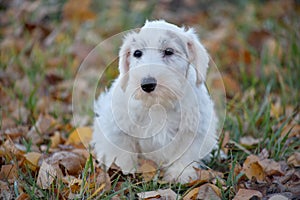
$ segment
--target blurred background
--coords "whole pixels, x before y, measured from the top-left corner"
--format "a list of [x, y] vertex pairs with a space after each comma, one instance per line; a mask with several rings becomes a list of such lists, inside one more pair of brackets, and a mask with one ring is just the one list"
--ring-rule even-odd
[[[60, 116], [60, 112], [69, 113], [68, 106], [70, 102], [70, 89], [72, 85], [68, 80], [72, 80], [81, 62], [94, 47], [102, 41], [115, 34], [129, 29], [141, 27], [146, 20], [163, 19], [174, 24], [194, 27], [198, 31], [201, 40], [205, 45], [222, 74], [228, 98], [247, 95], [263, 97], [267, 87], [276, 96], [270, 100], [277, 105], [282, 103], [289, 104], [299, 102], [299, 25], [299, 2], [290, 0], [284, 1], [210, 1], [182, 0], [140, 1], [131, 0], [119, 1], [110, 1], [74, 0], [64, 1], [52, 0], [48, 1], [40, 0], [36, 1], [0, 0], [0, 20], [1, 58], [0, 62], [1, 104], [2, 119], [2, 128], [10, 127], [17, 121], [27, 123], [30, 117], [34, 118], [42, 111], [56, 113]], [[102, 81], [106, 86], [117, 74], [116, 67], [107, 71]], [[52, 108], [44, 108], [44, 101], [53, 100]], [[101, 57], [93, 60], [101, 68]], [[12, 115], [13, 120], [7, 119], [8, 115]], [[18, 106], [20, 111], [14, 111]]]
[[[116, 34], [131, 29], [141, 27], [146, 20], [162, 19], [180, 26], [194, 27], [222, 75], [222, 79], [212, 80], [211, 87], [215, 89], [222, 88], [224, 83], [226, 91], [226, 117], [220, 143], [225, 153], [229, 153], [224, 144], [231, 141], [241, 145], [239, 148], [231, 147], [230, 152], [234, 154], [235, 161], [243, 161], [249, 153], [259, 154], [263, 152], [276, 161], [288, 160], [294, 151], [299, 150], [300, 126], [299, 108], [300, 96], [300, 0], [264, 1], [234, 0], [230, 1], [192, 0], [179, 0], [141, 1], [135, 0], [113, 1], [79, 0], [0, 0], [0, 165], [12, 162], [12, 158], [6, 158], [5, 144], [11, 147], [14, 142], [23, 152], [52, 152], [59, 151], [67, 147], [58, 145], [65, 142], [75, 126], [72, 122], [72, 91], [76, 74], [82, 61], [97, 44]], [[118, 75], [116, 59], [105, 72], [98, 85], [103, 89]], [[89, 89], [89, 84], [97, 74], [88, 70], [84, 74], [91, 79], [79, 80], [79, 95], [86, 96]], [[100, 68], [106, 68], [107, 55], [100, 55], [89, 60], [94, 65]], [[228, 163], [224, 164], [218, 159], [213, 159], [209, 166], [227, 173], [230, 167]], [[80, 126], [89, 126], [92, 122], [93, 112], [80, 119]], [[109, 44], [114, 49], [112, 57], [118, 54], [119, 42]], [[42, 135], [30, 130], [36, 126], [41, 130]], [[228, 187], [227, 196], [231, 196], [232, 190]], [[55, 146], [53, 142], [55, 138], [59, 139]]]
[[[230, 129], [237, 141], [242, 134], [260, 135], [261, 118], [264, 111], [269, 112], [271, 117], [279, 121], [291, 114], [299, 103], [300, 73], [299, 27], [300, 29], [299, 10], [299, 1], [242, 1], [238, 0], [230, 1], [163, 0], [159, 1], [137, 1], [133, 0], [117, 1], [110, 1], [74, 0], [64, 1], [52, 0], [48, 1], [40, 0], [35, 1], [1, 0], [0, 5], [0, 48], [1, 52], [0, 63], [1, 129], [33, 124], [41, 113], [50, 114], [64, 124], [69, 123], [72, 116], [71, 100], [73, 83], [76, 73], [82, 61], [95, 46], [109, 37], [126, 30], [141, 27], [146, 20], [163, 19], [174, 24], [195, 27], [202, 41], [221, 72], [226, 91], [227, 105], [228, 111], [224, 130]], [[114, 62], [101, 79], [99, 86], [107, 86], [118, 75], [117, 62]], [[104, 65], [105, 56], [90, 60], [100, 68]], [[88, 84], [82, 82], [82, 96], [88, 88]], [[220, 80], [211, 83], [215, 87], [222, 87]], [[83, 125], [91, 123], [89, 119], [81, 121]], [[115, 53], [117, 53], [119, 46], [115, 45]]]

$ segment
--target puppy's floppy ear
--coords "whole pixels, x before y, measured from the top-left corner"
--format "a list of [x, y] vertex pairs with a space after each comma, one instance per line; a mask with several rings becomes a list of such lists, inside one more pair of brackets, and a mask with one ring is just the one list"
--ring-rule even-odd
[[121, 80], [121, 86], [124, 91], [125, 91], [127, 84], [129, 76], [128, 71], [129, 71], [130, 61], [129, 62], [130, 54], [130, 46], [131, 44], [134, 40], [134, 34], [136, 33], [130, 33], [124, 37], [122, 46], [121, 47], [119, 53], [119, 69]]
[[209, 57], [207, 52], [203, 45], [201, 44], [194, 30], [195, 29], [189, 28], [186, 32], [188, 39], [187, 45], [188, 49], [188, 55], [189, 61], [195, 69], [196, 73], [196, 84], [199, 85], [206, 80], [207, 67], [208, 68]]

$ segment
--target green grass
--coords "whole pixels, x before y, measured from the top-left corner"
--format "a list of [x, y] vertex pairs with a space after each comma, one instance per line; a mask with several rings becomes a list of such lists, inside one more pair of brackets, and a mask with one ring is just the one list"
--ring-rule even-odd
[[[221, 45], [220, 50], [213, 56], [221, 72], [228, 72], [237, 80], [241, 88], [241, 93], [227, 99], [226, 109], [227, 113], [223, 132], [229, 131], [231, 140], [238, 143], [241, 137], [248, 136], [263, 139], [259, 144], [245, 148], [254, 154], [259, 154], [264, 148], [268, 151], [270, 158], [279, 161], [286, 161], [291, 154], [299, 149], [300, 141], [289, 137], [290, 132], [284, 136], [281, 136], [284, 126], [295, 120], [299, 124], [299, 120], [294, 117], [299, 116], [300, 88], [300, 49], [298, 31], [294, 27], [299, 17], [293, 13], [287, 17], [290, 19], [286, 22], [275, 17], [264, 19], [255, 14], [253, 21], [259, 21], [256, 25], [249, 24], [239, 20], [237, 16], [243, 16], [244, 9], [236, 9], [230, 18], [238, 31], [236, 41], [243, 49], [251, 54], [252, 63], [245, 63], [241, 58], [229, 64], [223, 60], [231, 46], [226, 44]], [[16, 126], [25, 124], [33, 126], [42, 111], [38, 107], [39, 100], [43, 95], [50, 96], [49, 86], [44, 83], [45, 76], [49, 69], [47, 63], [52, 59], [58, 57], [65, 58], [63, 63], [54, 67], [54, 71], [61, 75], [63, 80], [72, 80], [76, 73], [76, 68], [81, 62], [68, 53], [68, 49], [72, 44], [78, 30], [89, 29], [85, 26], [74, 27], [70, 25], [61, 33], [60, 38], [49, 47], [45, 48], [38, 42], [32, 44], [32, 33], [24, 31], [23, 41], [28, 41], [20, 52], [13, 48], [1, 49], [0, 62], [0, 72], [13, 68], [18, 74], [18, 79], [28, 77], [30, 89], [25, 92], [15, 87], [16, 80], [12, 79], [8, 85], [0, 88], [13, 101], [19, 100], [30, 113], [28, 122], [24, 122], [21, 115], [16, 120]], [[171, 188], [180, 195], [184, 195], [193, 188], [178, 184], [160, 183], [157, 179], [147, 182], [127, 176], [117, 174], [112, 180], [112, 186], [109, 192], [96, 194], [97, 199], [110, 199], [114, 196], [119, 195], [121, 199], [135, 199], [137, 193], [167, 188]], [[141, 25], [145, 18], [151, 18], [154, 8], [152, 0], [146, 10], [138, 12], [132, 12], [129, 1], [123, 5], [119, 17], [114, 18], [115, 21], [122, 20], [116, 24], [108, 24], [107, 19], [109, 15], [105, 9], [101, 10], [96, 24], [91, 27], [104, 37], [119, 31], [135, 27]], [[217, 181], [217, 185], [221, 190], [223, 199], [231, 199], [236, 193], [236, 185], [242, 174], [235, 176], [232, 170], [237, 163], [241, 164], [249, 154], [235, 145], [229, 152], [227, 160], [223, 162], [218, 154], [207, 164], [210, 168], [224, 172], [225, 176], [226, 188], [222, 187], [221, 183]], [[50, 199], [60, 199], [59, 191], [68, 191], [68, 186], [60, 180], [55, 180], [51, 188], [46, 190], [39, 188], [36, 184], [37, 172], [27, 168], [18, 170], [19, 181], [15, 181], [11, 189], [14, 196], [19, 196], [18, 185], [22, 185], [31, 199], [38, 199], [37, 194]], [[283, 48], [274, 50], [273, 55], [269, 55], [268, 49], [264, 47], [260, 52], [247, 43], [247, 38], [252, 31], [263, 27], [270, 32], [275, 41]], [[86, 178], [93, 174], [95, 167], [90, 156], [80, 176], [83, 182], [78, 193], [77, 199], [87, 198], [92, 195], [91, 191], [84, 186], [88, 183]], [[72, 119], [71, 113], [65, 113], [62, 108], [67, 103], [60, 100], [56, 100], [52, 103], [56, 105], [49, 113], [63, 124], [68, 124]], [[109, 85], [116, 74], [113, 68], [109, 68], [100, 84]], [[0, 105], [0, 130], [3, 126], [3, 116], [11, 116], [11, 112], [6, 106]], [[279, 100], [282, 111], [278, 117], [271, 116], [272, 105]], [[27, 152], [32, 151], [32, 141], [21, 137], [21, 142], [25, 147]], [[59, 16], [52, 16], [54, 25], [59, 27]], [[17, 160], [12, 161], [6, 156], [2, 164], [16, 163]], [[293, 113], [287, 112], [289, 105], [294, 108]], [[260, 3], [254, 3], [255, 9], [259, 9]], [[108, 30], [98, 29], [109, 25]], [[63, 136], [67, 137], [70, 132], [63, 132]], [[121, 190], [118, 184], [121, 179], [122, 183]], [[129, 18], [124, 17], [130, 12]], [[1, 138], [0, 145], [5, 141]], [[11, 26], [17, 26], [13, 21]], [[277, 56], [281, 50], [281, 57]], [[229, 164], [233, 166], [230, 171]]]

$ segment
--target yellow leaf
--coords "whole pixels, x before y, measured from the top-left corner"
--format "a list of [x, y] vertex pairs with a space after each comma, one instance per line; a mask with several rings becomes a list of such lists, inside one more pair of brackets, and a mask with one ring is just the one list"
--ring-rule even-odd
[[24, 156], [30, 165], [28, 166], [33, 170], [35, 170], [38, 165], [38, 162], [41, 156], [41, 153], [35, 152], [30, 152], [24, 155]]
[[279, 100], [275, 102], [277, 103], [272, 103], [271, 106], [270, 114], [271, 116], [276, 118], [277, 119], [279, 118], [283, 111], [283, 109], [282, 109], [280, 101]]
[[55, 131], [54, 135], [50, 137], [51, 143], [51, 148], [55, 148], [60, 144], [61, 140], [60, 133], [57, 131]]
[[75, 146], [82, 144], [87, 148], [92, 138], [92, 129], [89, 127], [81, 127], [79, 128], [78, 128], [71, 133], [65, 144], [68, 145], [72, 144], [73, 145], [77, 145]]
[[261, 181], [263, 181], [265, 178], [265, 173], [262, 167], [259, 163], [259, 158], [257, 156], [253, 155], [249, 155], [245, 161], [243, 165], [243, 171], [247, 177], [247, 178], [251, 180], [253, 176], [254, 177], [258, 180]]
[[138, 172], [143, 174], [142, 175], [142, 176], [147, 183], [149, 181], [152, 180], [156, 173], [158, 167], [156, 163], [154, 161], [150, 160], [143, 159], [139, 159], [139, 165]]

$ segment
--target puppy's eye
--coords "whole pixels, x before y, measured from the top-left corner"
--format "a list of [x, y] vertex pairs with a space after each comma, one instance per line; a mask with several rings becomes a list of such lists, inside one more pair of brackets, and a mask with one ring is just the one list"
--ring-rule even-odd
[[166, 48], [164, 51], [164, 55], [167, 56], [173, 55], [174, 53], [174, 49], [170, 48]]
[[138, 50], [134, 51], [134, 52], [133, 56], [137, 58], [140, 58], [142, 55], [143, 54], [141, 50]]

